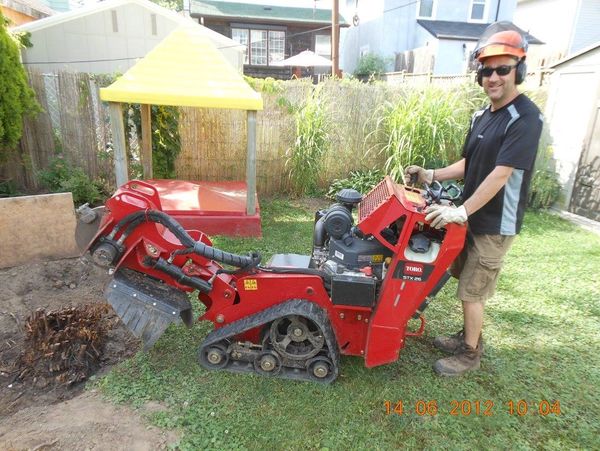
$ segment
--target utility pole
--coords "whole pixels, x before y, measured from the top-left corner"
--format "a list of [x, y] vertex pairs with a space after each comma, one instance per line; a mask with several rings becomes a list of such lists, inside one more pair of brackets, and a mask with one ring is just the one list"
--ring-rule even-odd
[[341, 74], [339, 68], [339, 4], [339, 0], [333, 0], [332, 15], [332, 31], [331, 35], [332, 57], [332, 76], [336, 77], [341, 78]]

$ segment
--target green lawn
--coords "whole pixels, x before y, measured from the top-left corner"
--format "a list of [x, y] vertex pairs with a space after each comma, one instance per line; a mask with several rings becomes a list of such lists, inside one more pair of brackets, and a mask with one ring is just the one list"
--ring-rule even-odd
[[[172, 326], [149, 354], [139, 353], [96, 383], [109, 399], [138, 406], [149, 400], [163, 401], [169, 410], [151, 415], [150, 422], [164, 428], [179, 428], [183, 433], [179, 449], [392, 449], [400, 447], [436, 449], [508, 448], [513, 449], [599, 449], [600, 437], [600, 238], [546, 213], [528, 213], [523, 230], [510, 252], [495, 298], [487, 304], [485, 331], [486, 351], [480, 371], [460, 378], [441, 378], [432, 373], [431, 364], [442, 356], [431, 344], [433, 336], [458, 330], [462, 325], [459, 304], [455, 297], [456, 282], [450, 282], [427, 311], [428, 324], [424, 337], [410, 338], [396, 363], [369, 370], [360, 358], [342, 357], [340, 376], [332, 386], [206, 371], [196, 363], [196, 347], [211, 328], [205, 323], [190, 329]], [[280, 200], [263, 202], [263, 240], [217, 238], [214, 245], [233, 252], [259, 250], [265, 257], [276, 252], [310, 253], [313, 212]], [[386, 413], [386, 400], [392, 408], [402, 400], [403, 414]], [[540, 407], [544, 410], [560, 403], [560, 413], [539, 414]], [[414, 410], [429, 407], [429, 414], [420, 415]], [[528, 413], [519, 416], [517, 406], [522, 414], [526, 401]], [[510, 413], [509, 401], [513, 401], [514, 413]]]

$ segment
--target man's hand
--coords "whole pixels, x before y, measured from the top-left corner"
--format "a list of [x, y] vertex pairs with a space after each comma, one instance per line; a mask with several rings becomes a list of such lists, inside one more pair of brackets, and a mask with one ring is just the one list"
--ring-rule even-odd
[[433, 181], [434, 169], [425, 169], [421, 167], [415, 165], [411, 165], [406, 168], [404, 176], [404, 180], [406, 185], [410, 184], [412, 182], [411, 178], [416, 175], [417, 183], [424, 183], [431, 184]]
[[439, 229], [450, 223], [454, 223], [461, 224], [467, 221], [468, 215], [464, 206], [457, 207], [453, 205], [439, 205], [430, 205], [426, 210], [427, 215], [425, 218], [426, 221], [430, 222], [432, 227]]

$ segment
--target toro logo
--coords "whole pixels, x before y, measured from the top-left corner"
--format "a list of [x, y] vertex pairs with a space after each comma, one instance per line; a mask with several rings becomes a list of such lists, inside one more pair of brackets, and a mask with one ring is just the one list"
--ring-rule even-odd
[[405, 265], [404, 270], [405, 275], [416, 276], [422, 276], [423, 274], [424, 269], [423, 265], [412, 263], [410, 263]]

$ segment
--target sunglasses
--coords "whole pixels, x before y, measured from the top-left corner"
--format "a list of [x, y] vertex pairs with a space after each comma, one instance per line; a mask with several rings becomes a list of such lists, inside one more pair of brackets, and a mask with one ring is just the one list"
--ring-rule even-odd
[[491, 77], [495, 71], [499, 76], [505, 76], [509, 74], [517, 65], [501, 65], [497, 67], [481, 67], [479, 70], [483, 77]]

